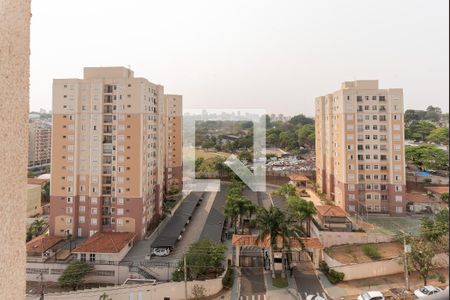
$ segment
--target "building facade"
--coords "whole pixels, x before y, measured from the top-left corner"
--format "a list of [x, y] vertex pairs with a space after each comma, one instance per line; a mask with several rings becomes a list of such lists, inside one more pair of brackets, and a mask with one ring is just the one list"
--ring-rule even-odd
[[316, 163], [317, 183], [320, 190], [347, 212], [351, 214], [381, 213], [398, 214], [405, 214], [405, 197], [406, 181], [405, 166], [403, 89], [379, 89], [377, 80], [343, 82], [340, 90], [328, 95], [319, 97], [315, 99], [316, 113], [315, 117], [316, 127]]
[[38, 168], [48, 166], [50, 165], [51, 155], [51, 124], [47, 122], [39, 120], [30, 120], [29, 125], [28, 164], [28, 168]]
[[60, 236], [69, 234], [80, 237], [88, 237], [98, 232], [134, 232], [138, 240], [145, 236], [148, 224], [157, 220], [161, 214], [165, 180], [164, 176], [166, 164], [165, 103], [163, 86], [151, 83], [147, 79], [134, 77], [133, 71], [122, 67], [103, 67], [101, 68], [84, 68], [84, 79], [55, 79], [53, 85], [53, 114], [50, 234]]
[[182, 152], [183, 143], [182, 138], [182, 95], [165, 95], [166, 121], [166, 144], [167, 148], [166, 155], [166, 170], [165, 174], [166, 186], [167, 192], [174, 188], [178, 190], [182, 190], [182, 167], [183, 163]]

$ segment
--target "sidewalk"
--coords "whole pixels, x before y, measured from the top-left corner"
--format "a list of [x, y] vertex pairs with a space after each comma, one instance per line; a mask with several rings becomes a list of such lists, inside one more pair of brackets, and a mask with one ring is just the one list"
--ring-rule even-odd
[[[349, 299], [354, 298], [364, 292], [371, 290], [375, 290], [383, 292], [386, 292], [394, 288], [404, 288], [405, 286], [403, 273], [387, 276], [348, 281], [342, 282], [336, 285], [332, 285], [322, 273], [319, 273], [319, 278], [324, 288], [329, 296], [336, 300], [343, 299]], [[410, 277], [410, 290], [412, 291], [423, 286], [423, 282], [419, 277], [417, 273], [413, 272]], [[436, 279], [429, 279], [428, 284], [433, 286], [444, 287], [448, 285], [448, 269], [439, 269], [439, 272], [446, 277], [446, 283], [442, 284]]]

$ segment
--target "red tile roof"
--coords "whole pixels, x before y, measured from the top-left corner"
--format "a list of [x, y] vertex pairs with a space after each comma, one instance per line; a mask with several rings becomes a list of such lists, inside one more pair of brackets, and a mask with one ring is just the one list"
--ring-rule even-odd
[[303, 175], [289, 175], [290, 180], [295, 181], [309, 181], [309, 178]]
[[449, 186], [427, 186], [429, 187], [425, 187], [426, 190], [431, 192], [434, 193], [441, 194], [445, 193], [449, 193]]
[[317, 205], [316, 208], [318, 214], [325, 217], [347, 217], [347, 215], [343, 209], [337, 206], [323, 205]]
[[117, 253], [121, 251], [126, 245], [136, 237], [135, 233], [121, 232], [97, 232], [72, 251], [78, 253], [82, 252], [99, 253]]
[[28, 253], [42, 253], [46, 251], [54, 246], [64, 239], [62, 237], [41, 235], [35, 238], [28, 242], [27, 241], [26, 248]]
[[425, 195], [417, 193], [407, 193], [406, 195], [406, 199], [408, 202], [419, 203], [437, 203], [438, 201], [434, 199], [431, 199]]
[[34, 184], [41, 185], [49, 181], [49, 179], [35, 178], [28, 178], [28, 184]]

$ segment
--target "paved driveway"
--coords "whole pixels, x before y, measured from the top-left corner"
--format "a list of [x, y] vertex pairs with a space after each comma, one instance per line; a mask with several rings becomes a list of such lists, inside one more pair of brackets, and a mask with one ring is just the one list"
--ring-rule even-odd
[[306, 253], [302, 253], [302, 262], [298, 263], [296, 268], [294, 270], [294, 276], [299, 293], [302, 300], [305, 300], [308, 295], [318, 295], [326, 299], [328, 299], [316, 274], [312, 263], [308, 258]]
[[265, 299], [266, 289], [264, 274], [263, 268], [254, 268], [250, 267], [248, 268], [241, 268], [241, 272], [240, 299]]

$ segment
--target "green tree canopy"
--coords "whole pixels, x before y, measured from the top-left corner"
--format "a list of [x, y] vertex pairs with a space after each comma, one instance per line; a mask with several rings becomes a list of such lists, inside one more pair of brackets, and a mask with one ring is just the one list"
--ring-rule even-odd
[[[221, 274], [224, 269], [223, 266], [225, 259], [225, 253], [227, 249], [225, 245], [207, 240], [202, 240], [190, 245], [188, 252], [186, 254], [187, 276], [188, 280], [195, 280], [200, 278], [200, 277], [210, 273]], [[180, 261], [178, 268], [172, 275], [174, 281], [180, 281], [184, 280], [184, 262]]]
[[427, 140], [437, 144], [449, 145], [449, 128], [445, 127], [440, 127], [442, 128], [437, 128], [433, 129], [427, 137]]
[[314, 147], [315, 143], [315, 129], [314, 125], [306, 124], [308, 125], [304, 125], [297, 130], [298, 140], [299, 145], [302, 146], [306, 146], [310, 148]]
[[70, 288], [74, 290], [81, 286], [84, 282], [84, 277], [90, 272], [94, 270], [93, 266], [81, 261], [74, 261], [65, 269], [61, 275], [58, 280], [58, 285], [63, 288]]
[[433, 145], [421, 145], [419, 146], [410, 146], [406, 147], [406, 158], [408, 162], [426, 170], [444, 170], [448, 169], [449, 164], [448, 157], [447, 153], [443, 150]]

